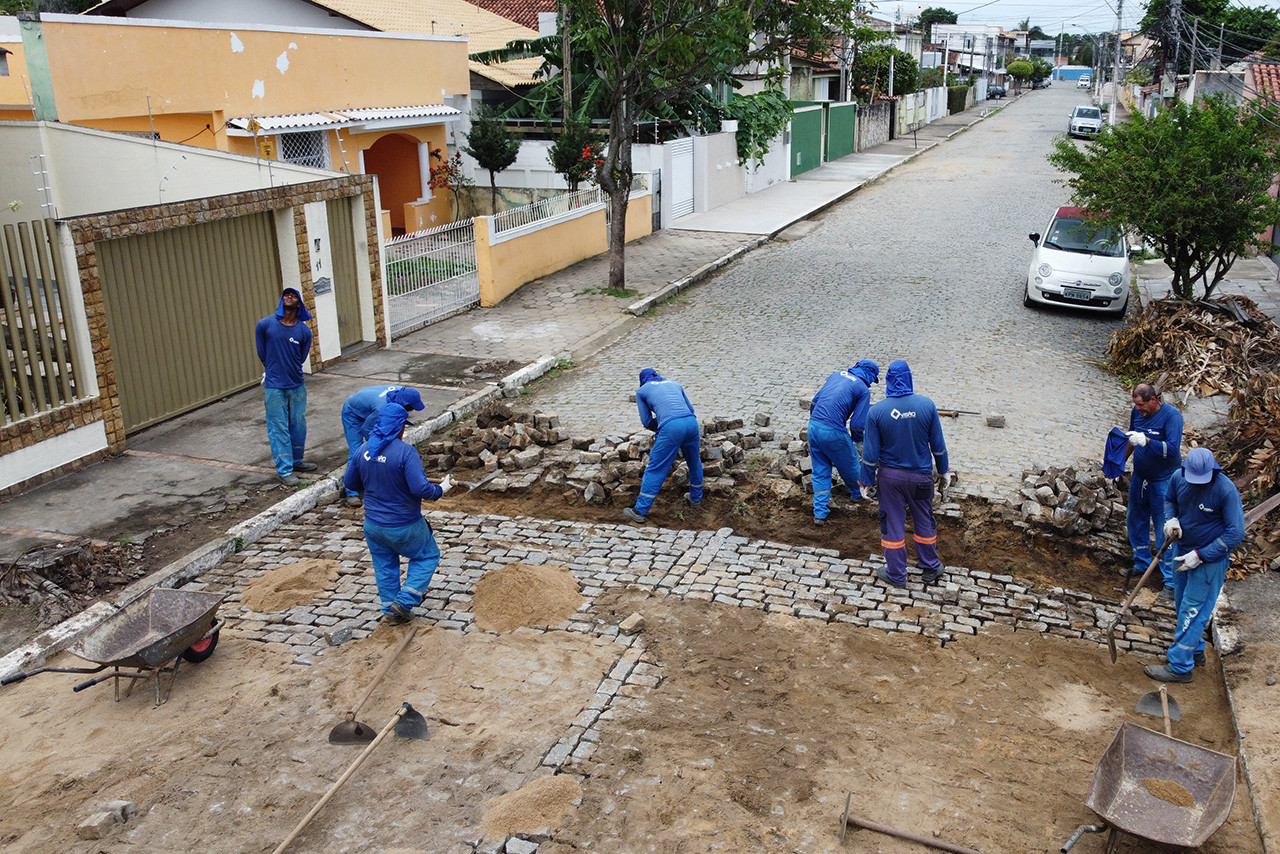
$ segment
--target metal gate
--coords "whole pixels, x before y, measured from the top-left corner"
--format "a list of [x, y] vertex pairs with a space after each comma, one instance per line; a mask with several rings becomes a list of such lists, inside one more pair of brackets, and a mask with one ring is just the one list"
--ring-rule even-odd
[[480, 300], [473, 222], [469, 219], [391, 239], [384, 244], [384, 257], [386, 264], [386, 287], [392, 337], [398, 337], [478, 305]]
[[254, 342], [255, 322], [276, 310], [282, 282], [278, 247], [272, 214], [268, 212], [96, 243], [122, 418], [126, 432], [135, 431], [257, 383], [262, 373]]
[[352, 206], [354, 200], [350, 198], [330, 199], [326, 204], [332, 262], [333, 285], [337, 309], [340, 347], [344, 348], [364, 341], [360, 307], [359, 281], [356, 269], [356, 257]]
[[673, 220], [694, 213], [694, 162], [693, 139], [687, 138], [665, 143], [670, 149], [672, 164], [670, 185], [663, 189], [671, 191], [671, 215]]

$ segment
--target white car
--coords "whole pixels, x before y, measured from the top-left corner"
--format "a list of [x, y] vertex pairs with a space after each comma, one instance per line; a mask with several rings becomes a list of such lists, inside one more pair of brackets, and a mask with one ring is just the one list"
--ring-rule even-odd
[[1068, 127], [1068, 135], [1074, 137], [1096, 137], [1101, 133], [1103, 126], [1103, 120], [1101, 111], [1099, 107], [1087, 105], [1081, 105], [1074, 108], [1069, 118]]
[[1091, 84], [1091, 76], [1086, 74], [1077, 79], [1077, 88], [1082, 89], [1088, 89]]
[[1130, 252], [1125, 235], [1116, 228], [1091, 225], [1086, 210], [1078, 207], [1059, 207], [1043, 235], [1036, 233], [1028, 235], [1036, 247], [1031, 259], [1023, 301], [1025, 306], [1046, 305], [1066, 306], [1107, 313], [1121, 318], [1126, 310], [1131, 285]]

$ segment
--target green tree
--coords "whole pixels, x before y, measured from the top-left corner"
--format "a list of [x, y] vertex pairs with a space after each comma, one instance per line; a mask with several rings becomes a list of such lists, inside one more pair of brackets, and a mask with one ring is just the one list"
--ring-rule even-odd
[[1006, 69], [1007, 73], [1017, 81], [1019, 88], [1025, 82], [1032, 78], [1033, 70], [1033, 66], [1031, 62], [1026, 60], [1018, 60], [1007, 65]]
[[1074, 64], [1092, 67], [1094, 64], [1094, 53], [1092, 43], [1086, 41], [1080, 45], [1076, 53]]
[[589, 123], [581, 120], [572, 119], [563, 125], [561, 131], [549, 148], [548, 159], [552, 166], [568, 183], [570, 191], [576, 191], [583, 180], [595, 180], [595, 171], [599, 164], [603, 140], [602, 136], [591, 130]]
[[853, 0], [795, 0], [789, 3], [758, 3], [753, 0], [566, 0], [573, 26], [572, 39], [587, 51], [594, 75], [601, 81], [609, 119], [609, 141], [600, 175], [600, 187], [608, 194], [611, 211], [609, 250], [609, 288], [625, 289], [625, 238], [626, 214], [632, 181], [632, 149], [637, 119], [669, 100], [686, 100], [695, 90], [725, 88], [734, 85], [733, 70], [739, 67], [771, 68], [780, 64], [796, 49], [815, 56], [830, 49], [832, 38], [848, 34], [857, 27]]
[[958, 20], [957, 13], [951, 11], [941, 7], [928, 7], [923, 10], [920, 16], [920, 24], [924, 31], [926, 40], [932, 41], [932, 24], [956, 24]]
[[1050, 76], [1053, 72], [1053, 65], [1042, 57], [1035, 56], [1030, 59], [1031, 71], [1030, 78], [1033, 83], [1040, 82]]
[[461, 149], [476, 160], [480, 167], [488, 171], [490, 177], [492, 210], [497, 213], [496, 174], [504, 170], [514, 162], [519, 152], [521, 141], [520, 137], [510, 132], [502, 118], [491, 107], [481, 107], [474, 116], [466, 144]]
[[889, 94], [888, 82], [891, 57], [893, 61], [893, 95], [902, 95], [915, 91], [919, 76], [918, 63], [913, 56], [889, 45], [877, 45], [861, 51], [857, 59], [849, 69], [850, 83], [855, 96], [864, 101], [872, 101], [876, 96]]
[[1072, 189], [1072, 201], [1095, 212], [1096, 223], [1137, 230], [1162, 257], [1173, 273], [1172, 290], [1181, 299], [1194, 299], [1196, 282], [1203, 282], [1205, 298], [1210, 296], [1242, 253], [1264, 248], [1256, 236], [1280, 219], [1280, 204], [1267, 193], [1280, 168], [1280, 152], [1270, 120], [1250, 111], [1243, 114], [1218, 95], [1193, 106], [1176, 99], [1153, 118], [1137, 114], [1080, 148], [1064, 137], [1057, 140], [1048, 160], [1070, 176], [1063, 182]]

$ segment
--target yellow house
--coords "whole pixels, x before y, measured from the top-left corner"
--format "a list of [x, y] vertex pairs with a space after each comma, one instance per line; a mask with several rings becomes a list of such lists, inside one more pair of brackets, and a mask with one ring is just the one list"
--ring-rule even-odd
[[143, 17], [149, 2], [106, 2], [81, 16], [23, 13], [16, 19], [0, 18], [0, 42], [9, 76], [0, 76], [0, 117], [62, 122], [351, 173], [376, 175], [392, 231], [414, 230], [450, 219], [450, 201], [429, 188], [431, 168], [440, 162], [450, 138], [448, 126], [467, 110], [471, 87], [467, 37], [453, 32], [387, 32], [306, 0], [260, 0], [256, 3], [163, 2], [166, 16], [215, 7], [243, 20], [256, 14], [256, 22], [243, 24]]

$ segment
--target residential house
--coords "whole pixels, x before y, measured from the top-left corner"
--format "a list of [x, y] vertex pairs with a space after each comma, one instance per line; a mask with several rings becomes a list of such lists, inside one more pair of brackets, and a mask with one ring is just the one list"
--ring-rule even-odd
[[17, 18], [0, 15], [0, 120], [11, 119], [31, 119], [33, 115], [27, 80], [25, 54]]
[[1001, 27], [992, 25], [936, 24], [932, 28], [932, 40], [943, 45], [947, 57], [946, 64], [949, 71], [965, 76], [975, 74], [992, 81], [1000, 74], [1004, 74], [1003, 57], [1014, 49], [1014, 38], [1004, 33]]

